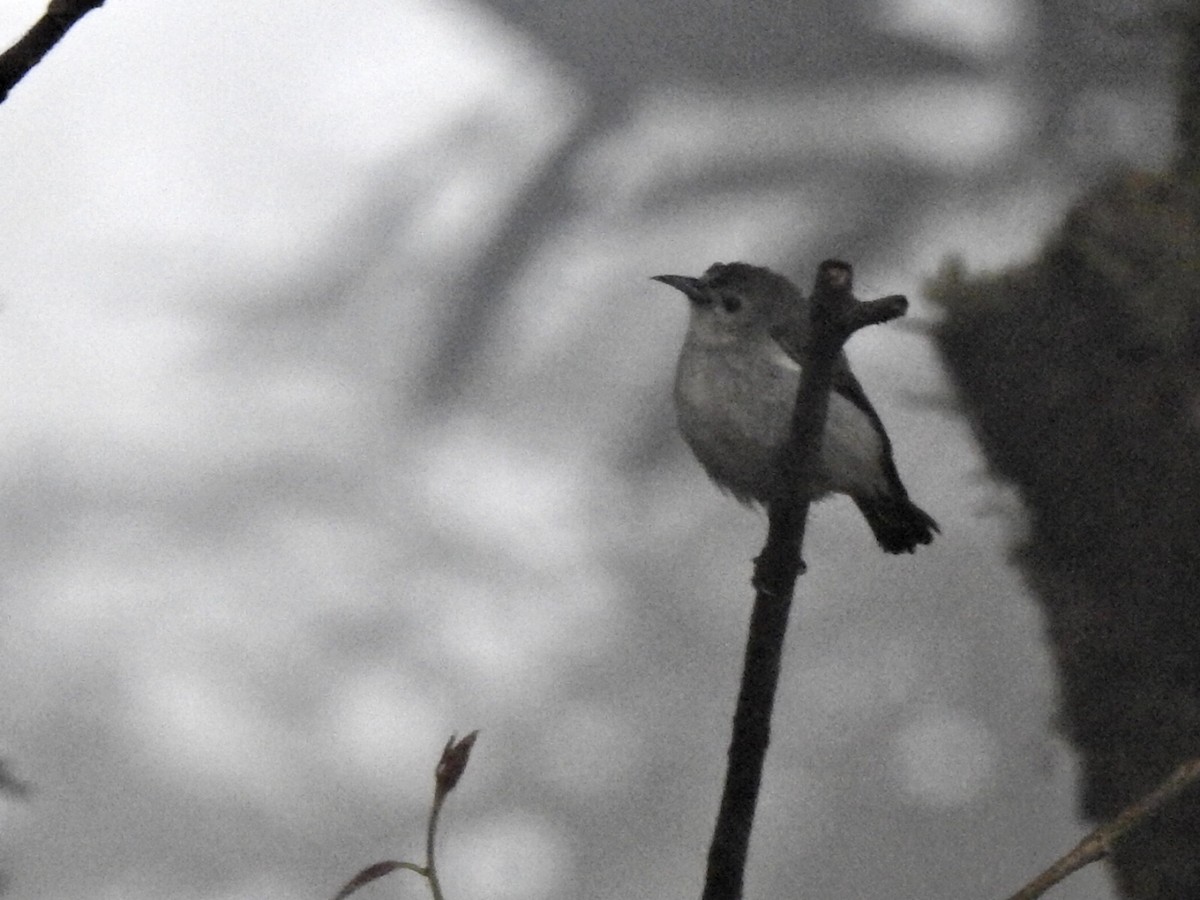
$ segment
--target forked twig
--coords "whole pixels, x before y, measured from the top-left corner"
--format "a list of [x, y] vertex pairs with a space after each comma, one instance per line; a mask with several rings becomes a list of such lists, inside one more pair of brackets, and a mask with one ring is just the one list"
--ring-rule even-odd
[[783, 483], [794, 487], [793, 495], [768, 505], [769, 525], [766, 543], [755, 563], [753, 582], [756, 591], [745, 652], [743, 674], [735, 711], [723, 793], [707, 861], [703, 900], [738, 900], [741, 896], [751, 831], [770, 734], [770, 725], [794, 585], [804, 567], [801, 550], [810, 501], [807, 489], [823, 435], [835, 364], [846, 341], [857, 329], [901, 316], [908, 302], [898, 295], [867, 303], [857, 302], [852, 293], [850, 266], [832, 261], [820, 265], [811, 304], [812, 338], [807, 347], [791, 425], [791, 436], [780, 461]]
[[448, 794], [452, 791], [465, 770], [478, 731], [473, 731], [457, 742], [453, 734], [443, 751], [441, 758], [435, 770], [435, 792], [426, 827], [426, 859], [424, 865], [403, 861], [387, 860], [370, 865], [359, 872], [338, 891], [332, 900], [343, 900], [365, 885], [397, 870], [411, 871], [427, 879], [434, 900], [444, 900], [435, 864], [435, 852], [437, 825], [441, 809]]

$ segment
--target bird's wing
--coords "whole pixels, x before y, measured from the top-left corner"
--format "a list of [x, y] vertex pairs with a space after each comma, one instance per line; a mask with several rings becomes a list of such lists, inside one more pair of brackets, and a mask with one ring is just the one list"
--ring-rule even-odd
[[768, 329], [770, 335], [797, 364], [801, 363], [809, 332], [809, 325], [807, 321], [807, 303], [796, 303], [783, 306], [777, 304], [771, 311], [771, 323]]
[[846, 355], [841, 352], [833, 373], [832, 390], [845, 398], [867, 415], [874, 425], [882, 438], [885, 454], [890, 457], [892, 452], [890, 442], [881, 419], [866, 394], [861, 384], [851, 370]]
[[[850, 369], [848, 359], [843, 351], [839, 353], [833, 373], [832, 390], [840, 394], [865, 413], [872, 421], [880, 432], [884, 431], [882, 423], [859, 381]], [[793, 361], [802, 366], [804, 361], [804, 342], [802, 333], [794, 321], [780, 321], [769, 329], [771, 336], [775, 341]]]
[[[873, 424], [882, 442], [882, 461], [886, 477], [896, 494], [902, 497], [906, 495], [894, 463], [892, 446], [881, 418], [871, 403], [858, 379], [851, 370], [847, 356], [844, 351], [839, 354], [833, 372], [831, 390], [843, 397], [864, 413]], [[770, 330], [771, 336], [790, 358], [799, 365], [803, 365], [803, 343], [799, 338], [798, 330], [793, 323], [784, 321], [776, 324]]]

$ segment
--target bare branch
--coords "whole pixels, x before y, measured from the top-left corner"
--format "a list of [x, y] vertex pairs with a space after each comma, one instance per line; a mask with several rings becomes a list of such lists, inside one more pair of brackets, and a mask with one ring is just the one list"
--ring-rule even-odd
[[0, 102], [7, 98], [9, 92], [45, 55], [66, 33], [72, 26], [88, 12], [102, 5], [105, 0], [51, 0], [46, 12], [17, 43], [0, 55]]
[[1200, 759], [1195, 759], [1181, 765], [1165, 780], [1146, 796], [1122, 810], [1114, 819], [1092, 831], [1072, 849], [1009, 898], [1009, 900], [1035, 900], [1043, 895], [1046, 891], [1086, 865], [1109, 856], [1119, 841], [1188, 787], [1200, 780]]
[[903, 315], [908, 302], [898, 295], [862, 304], [852, 295], [850, 266], [830, 261], [820, 265], [811, 302], [812, 338], [807, 347], [791, 425], [791, 435], [782, 455], [783, 483], [793, 487], [793, 495], [769, 505], [768, 537], [755, 565], [753, 584], [756, 592], [745, 653], [743, 676], [737, 701], [723, 794], [709, 854], [703, 900], [736, 900], [741, 897], [750, 836], [770, 734], [770, 724], [795, 581], [804, 569], [801, 552], [810, 501], [808, 489], [823, 434], [835, 364], [846, 341], [857, 329]]

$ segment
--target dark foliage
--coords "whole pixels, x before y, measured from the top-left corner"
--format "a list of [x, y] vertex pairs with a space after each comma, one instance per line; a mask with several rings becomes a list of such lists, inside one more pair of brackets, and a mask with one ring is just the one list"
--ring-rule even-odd
[[[1002, 275], [968, 281], [948, 271], [934, 290], [948, 313], [937, 340], [993, 469], [1019, 488], [1030, 517], [1030, 531], [1018, 551], [1019, 561], [1042, 602], [1062, 684], [1061, 726], [1083, 758], [1083, 810], [1092, 819], [1107, 819], [1148, 790], [1180, 762], [1200, 752], [1200, 401], [1200, 191], [1170, 178], [1131, 173], [1108, 181], [1081, 202], [1035, 264]], [[1144, 899], [1200, 894], [1200, 805], [1193, 799], [1172, 806], [1120, 848], [1113, 859], [1124, 895]]]

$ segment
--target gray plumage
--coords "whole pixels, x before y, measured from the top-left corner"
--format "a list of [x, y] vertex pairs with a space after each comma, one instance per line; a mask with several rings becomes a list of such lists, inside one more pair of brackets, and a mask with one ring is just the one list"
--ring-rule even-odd
[[[767, 269], [742, 263], [717, 264], [698, 278], [668, 275], [654, 278], [683, 292], [690, 301], [690, 322], [677, 367], [674, 393], [681, 433], [712, 480], [744, 503], [767, 503], [782, 493], [777, 459], [787, 439], [799, 381], [801, 352], [809, 333], [808, 304], [800, 290], [786, 278]], [[889, 553], [912, 552], [918, 544], [929, 544], [938, 527], [934, 520], [910, 501], [894, 464], [891, 444], [880, 419], [842, 353], [836, 365], [829, 409], [812, 491], [813, 500], [835, 492], [849, 495], [857, 504], [882, 548]], [[828, 260], [822, 267], [842, 267], [849, 278], [849, 265]]]

